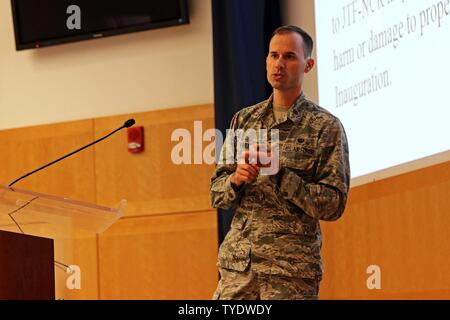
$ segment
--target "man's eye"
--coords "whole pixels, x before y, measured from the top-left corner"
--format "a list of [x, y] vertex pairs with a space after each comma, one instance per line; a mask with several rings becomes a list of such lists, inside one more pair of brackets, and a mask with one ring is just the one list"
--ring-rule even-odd
[[291, 60], [295, 58], [295, 55], [291, 54], [287, 54], [289, 55], [286, 55], [286, 59]]
[[276, 59], [278, 56], [278, 54], [273, 53], [269, 55], [271, 56], [269, 57]]

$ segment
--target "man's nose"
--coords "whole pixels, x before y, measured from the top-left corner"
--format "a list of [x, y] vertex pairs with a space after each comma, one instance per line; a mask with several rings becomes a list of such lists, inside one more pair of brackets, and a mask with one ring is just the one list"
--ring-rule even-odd
[[278, 57], [280, 58], [276, 59], [275, 64], [276, 67], [281, 69], [285, 67], [285, 62], [283, 58], [282, 57]]

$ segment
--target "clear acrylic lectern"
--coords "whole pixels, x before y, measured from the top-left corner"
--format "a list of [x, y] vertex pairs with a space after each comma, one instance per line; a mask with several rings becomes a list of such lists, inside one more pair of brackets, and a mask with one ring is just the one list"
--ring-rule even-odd
[[[45, 299], [50, 298], [65, 299], [69, 291], [78, 288], [68, 288], [67, 280], [77, 265], [77, 257], [84, 255], [73, 247], [82, 242], [85, 247], [88, 240], [95, 244], [97, 234], [101, 234], [123, 215], [126, 205], [126, 200], [122, 200], [116, 208], [111, 208], [65, 198], [8, 187], [0, 185], [0, 299]], [[52, 290], [51, 281], [53, 281], [54, 297], [42, 292]], [[97, 277], [83, 275], [85, 279], [97, 279]], [[50, 268], [53, 274], [46, 274]], [[97, 284], [88, 284], [95, 288]], [[50, 282], [50, 290], [46, 287]]]

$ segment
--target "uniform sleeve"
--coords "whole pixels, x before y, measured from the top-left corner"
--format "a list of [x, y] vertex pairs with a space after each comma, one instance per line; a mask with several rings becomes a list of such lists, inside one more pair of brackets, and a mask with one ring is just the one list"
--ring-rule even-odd
[[236, 207], [238, 204], [242, 195], [245, 186], [243, 185], [238, 188], [233, 187], [231, 183], [231, 177], [234, 173], [237, 167], [236, 162], [235, 137], [233, 133], [237, 127], [237, 113], [233, 118], [225, 140], [220, 155], [219, 161], [211, 178], [210, 193], [211, 205], [215, 208], [230, 209]]
[[288, 168], [283, 168], [279, 171], [277, 182], [280, 191], [283, 197], [297, 206], [310, 216], [316, 219], [331, 221], [336, 220], [343, 214], [347, 200], [350, 180], [350, 173], [348, 144], [344, 128], [338, 119], [334, 117], [333, 121], [326, 124], [325, 128], [319, 138], [317, 154], [317, 167], [315, 176], [313, 181], [307, 181]]

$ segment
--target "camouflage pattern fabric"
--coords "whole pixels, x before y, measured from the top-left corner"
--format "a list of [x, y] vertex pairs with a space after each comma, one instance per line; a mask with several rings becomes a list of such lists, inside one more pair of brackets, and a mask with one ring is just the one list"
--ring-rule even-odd
[[256, 129], [279, 129], [280, 172], [273, 176], [259, 176], [254, 182], [235, 189], [231, 184], [230, 179], [236, 168], [236, 152], [232, 155], [235, 159], [229, 159], [230, 152], [225, 151], [237, 143], [228, 134], [222, 149], [219, 162], [211, 179], [210, 195], [213, 208], [237, 208], [229, 231], [220, 247], [218, 257], [218, 265], [221, 270], [243, 272], [247, 270], [264, 276], [276, 275], [287, 278], [321, 280], [323, 271], [321, 254], [322, 238], [319, 220], [333, 221], [340, 218], [344, 210], [348, 195], [350, 176], [347, 139], [344, 129], [340, 121], [330, 113], [309, 100], [302, 93], [281, 122], [276, 123], [272, 110], [272, 98], [240, 111], [233, 117], [230, 129]]
[[282, 276], [274, 275], [258, 274], [249, 270], [242, 272], [224, 269], [220, 269], [221, 279], [212, 299], [217, 300], [306, 300], [317, 300], [319, 291], [319, 279], [314, 279], [288, 278]]

